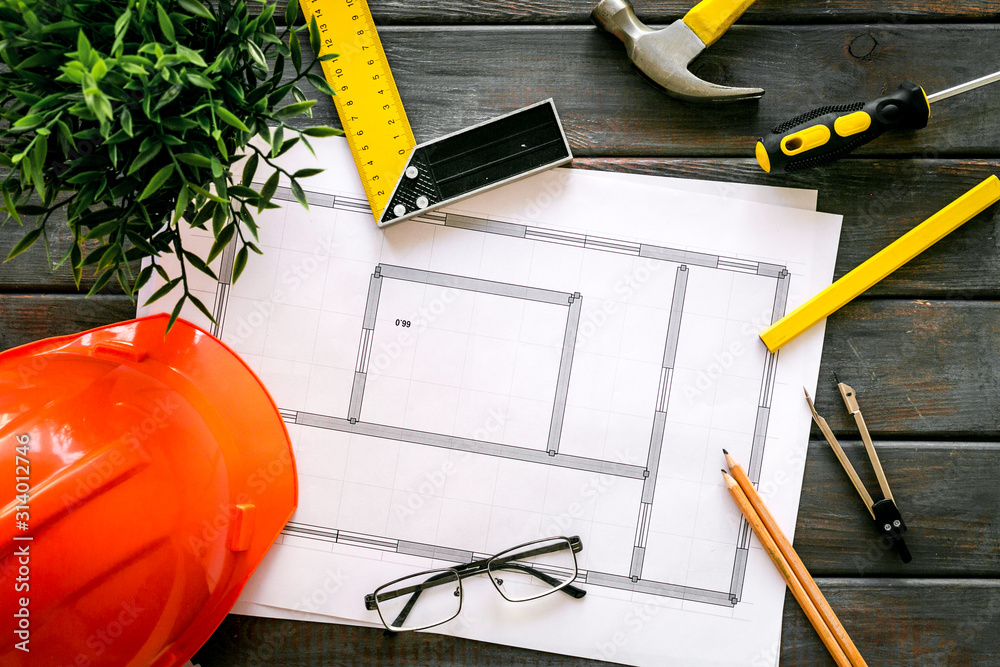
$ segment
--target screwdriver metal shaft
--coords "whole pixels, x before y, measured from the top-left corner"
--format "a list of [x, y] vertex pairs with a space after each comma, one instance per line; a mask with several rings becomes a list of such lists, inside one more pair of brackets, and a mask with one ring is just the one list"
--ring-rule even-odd
[[1000, 81], [1000, 72], [996, 72], [933, 94], [927, 96], [927, 101], [930, 104], [952, 97], [995, 82]]

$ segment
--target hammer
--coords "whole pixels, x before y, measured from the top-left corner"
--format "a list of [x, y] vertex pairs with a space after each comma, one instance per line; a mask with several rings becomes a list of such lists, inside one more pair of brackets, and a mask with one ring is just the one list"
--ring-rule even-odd
[[689, 63], [707, 47], [715, 43], [755, 0], [703, 0], [688, 12], [683, 18], [660, 30], [653, 30], [639, 21], [629, 0], [600, 0], [590, 17], [595, 24], [619, 38], [625, 45], [628, 56], [640, 71], [671, 96], [690, 102], [720, 102], [756, 99], [764, 94], [764, 89], [720, 86], [700, 79], [688, 70]]

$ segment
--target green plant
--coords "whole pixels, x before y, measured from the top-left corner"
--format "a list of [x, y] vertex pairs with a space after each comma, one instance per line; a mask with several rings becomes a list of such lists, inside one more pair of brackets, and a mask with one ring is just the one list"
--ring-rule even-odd
[[[290, 179], [292, 192], [303, 206], [309, 207], [297, 179], [318, 173], [317, 168], [288, 172], [273, 161], [297, 143], [341, 132], [329, 127], [292, 128], [285, 121], [310, 112], [315, 100], [308, 100], [299, 85], [305, 80], [323, 94], [335, 94], [315, 66], [331, 54], [304, 64], [298, 34], [308, 27], [296, 25], [298, 2], [288, 3], [280, 36], [274, 23], [275, 4], [263, 1], [259, 15], [252, 15], [245, 0], [220, 0], [214, 8], [197, 0], [0, 0], [0, 56], [9, 69], [0, 73], [0, 163], [8, 170], [0, 185], [7, 218], [23, 225], [28, 217], [35, 223], [9, 253], [10, 260], [41, 239], [49, 250], [47, 227], [54, 213], [63, 208], [74, 241], [55, 267], [68, 262], [79, 288], [83, 270], [95, 270], [94, 294], [115, 277], [127, 294], [134, 295], [157, 271], [167, 283], [153, 295], [152, 302], [180, 286], [184, 292], [173, 312], [174, 319], [187, 300], [212, 317], [204, 305], [187, 289], [190, 266], [215, 277], [208, 264], [231, 242], [238, 243], [233, 278], [238, 278], [251, 251], [260, 253], [253, 212], [275, 207], [270, 201], [282, 173]], [[184, 224], [211, 230], [216, 241], [206, 258], [184, 249], [180, 232]], [[181, 276], [171, 279], [157, 260], [172, 252], [181, 262]], [[250, 182], [261, 160], [276, 170], [258, 191]], [[321, 51], [315, 21], [308, 28], [313, 55]], [[233, 163], [249, 154], [240, 176], [233, 174]], [[263, 150], [248, 142], [256, 135], [268, 146]], [[135, 262], [148, 258], [148, 266], [135, 273]]]

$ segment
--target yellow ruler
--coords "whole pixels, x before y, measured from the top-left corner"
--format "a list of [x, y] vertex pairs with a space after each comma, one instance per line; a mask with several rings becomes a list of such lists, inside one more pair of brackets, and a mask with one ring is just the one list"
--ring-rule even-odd
[[321, 55], [336, 53], [338, 58], [321, 63], [326, 78], [337, 94], [333, 99], [373, 213], [377, 217], [385, 207], [416, 143], [366, 0], [300, 0], [307, 23], [315, 16], [321, 39]]

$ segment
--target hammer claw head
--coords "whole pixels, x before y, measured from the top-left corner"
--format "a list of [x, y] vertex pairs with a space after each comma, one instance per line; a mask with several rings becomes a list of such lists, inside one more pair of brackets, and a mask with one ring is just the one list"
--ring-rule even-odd
[[628, 0], [601, 0], [590, 17], [594, 22], [623, 41], [629, 56], [638, 69], [655, 84], [672, 96], [689, 102], [725, 102], [760, 98], [765, 92], [759, 88], [727, 87], [705, 81], [692, 74], [687, 67], [707, 46], [681, 18], [662, 30], [652, 30], [638, 20]]
[[683, 20], [677, 20], [666, 28], [643, 36], [637, 43], [632, 55], [633, 62], [644, 74], [671, 96], [690, 102], [719, 102], [736, 101], [759, 98], [765, 93], [759, 88], [729, 87], [707, 82], [691, 73], [687, 66], [707, 47]]

